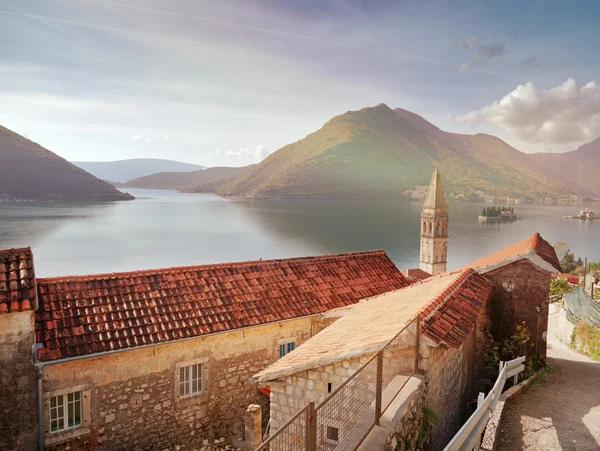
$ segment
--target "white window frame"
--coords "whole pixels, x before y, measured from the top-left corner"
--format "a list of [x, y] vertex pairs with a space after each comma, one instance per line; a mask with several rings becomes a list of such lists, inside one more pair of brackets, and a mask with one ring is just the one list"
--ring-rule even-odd
[[[50, 397], [49, 415], [50, 417], [50, 433], [53, 434], [64, 432], [78, 428], [83, 425], [83, 394], [81, 390], [62, 394], [55, 395]], [[71, 418], [71, 415], [76, 416], [77, 407], [79, 411], [79, 422], [75, 425], [75, 418]], [[53, 422], [56, 422], [56, 429], [52, 429]], [[60, 427], [61, 419], [62, 421], [62, 427]], [[72, 396], [72, 400], [68, 399]], [[55, 418], [52, 417], [54, 413]]]
[[[180, 362], [176, 364], [174, 377], [175, 387], [175, 397], [177, 401], [182, 401], [200, 397], [207, 392], [208, 383], [207, 374], [208, 374], [207, 367], [208, 358], [200, 358], [193, 360]], [[187, 384], [188, 389], [187, 393], [181, 394], [181, 389], [182, 385], [181, 376], [184, 371], [189, 371], [187, 380], [185, 380], [185, 384]], [[197, 367], [199, 371], [196, 378], [193, 378], [193, 367]], [[195, 392], [193, 390], [194, 380], [198, 381], [200, 385]]]
[[[297, 340], [294, 338], [288, 338], [286, 339], [278, 340], [277, 345], [277, 351], [278, 358], [281, 358], [288, 354], [297, 348], [298, 344], [297, 345]], [[285, 351], [282, 356], [281, 350], [283, 345]], [[290, 345], [293, 345], [293, 349], [290, 350]]]
[[[91, 392], [89, 384], [82, 384], [76, 386], [46, 391], [43, 394], [44, 410], [45, 444], [50, 445], [66, 441], [90, 433], [91, 415]], [[69, 410], [69, 394], [79, 393], [80, 419], [80, 423], [69, 426], [68, 422]], [[52, 430], [52, 399], [63, 399], [63, 429]]]

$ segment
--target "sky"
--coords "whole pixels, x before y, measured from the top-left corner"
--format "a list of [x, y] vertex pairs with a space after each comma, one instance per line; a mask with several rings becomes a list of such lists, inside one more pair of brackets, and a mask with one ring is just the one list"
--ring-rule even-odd
[[0, 5], [0, 125], [23, 134], [70, 161], [107, 161], [130, 158], [165, 158], [211, 166], [239, 166], [258, 162], [270, 153], [319, 129], [329, 119], [345, 112], [383, 103], [417, 113], [444, 130], [463, 133], [492, 133], [524, 152], [556, 152], [572, 150], [600, 135], [600, 2], [567, 0], [491, 1], [383, 1], [303, 0], [271, 1], [249, 0], [1, 0]]

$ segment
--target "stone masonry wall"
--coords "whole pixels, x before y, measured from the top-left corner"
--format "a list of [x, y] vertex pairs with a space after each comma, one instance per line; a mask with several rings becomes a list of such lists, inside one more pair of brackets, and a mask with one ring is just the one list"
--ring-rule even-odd
[[[532, 336], [527, 348], [527, 355], [534, 355], [536, 342], [539, 356], [544, 360], [546, 356], [546, 339], [548, 324], [549, 294], [551, 275], [547, 272], [541, 270], [528, 260], [521, 260], [485, 274], [486, 278], [495, 284], [494, 294], [489, 303], [492, 332], [496, 341], [508, 337], [514, 333], [516, 324], [524, 322]], [[537, 305], [541, 309], [538, 315], [536, 309]]]
[[34, 343], [33, 320], [33, 311], [0, 314], [0, 449], [14, 451], [35, 449], [37, 437], [37, 382], [32, 349]]
[[310, 402], [314, 401], [317, 406], [329, 395], [328, 388], [328, 383], [332, 383], [332, 392], [336, 389], [366, 363], [375, 354], [371, 354], [356, 358], [338, 362], [288, 376], [282, 380], [270, 384], [271, 392], [271, 403], [270, 407], [271, 421], [271, 431], [275, 431], [288, 421], [299, 411]]
[[434, 411], [437, 417], [432, 426], [429, 449], [434, 450], [442, 449], [460, 428], [466, 408], [471, 396], [470, 380], [469, 371], [472, 366], [474, 355], [474, 335], [472, 332], [460, 348], [455, 349], [444, 346], [435, 347], [421, 346], [421, 360], [426, 360], [420, 367], [426, 370], [428, 387], [427, 392], [427, 407]]
[[[249, 404], [260, 404], [267, 411], [268, 399], [247, 379], [279, 358], [279, 342], [294, 338], [300, 344], [309, 338], [315, 317], [295, 320], [193, 339], [45, 366], [43, 374], [43, 392], [85, 384], [90, 389], [90, 433], [45, 448], [50, 450], [69, 449], [76, 450], [130, 450], [163, 449], [178, 445], [201, 446], [205, 439], [212, 441], [220, 437], [243, 439], [243, 423], [245, 410]], [[195, 361], [199, 359], [205, 361], [205, 379], [207, 390], [201, 395], [186, 399], [178, 399], [177, 362]]]

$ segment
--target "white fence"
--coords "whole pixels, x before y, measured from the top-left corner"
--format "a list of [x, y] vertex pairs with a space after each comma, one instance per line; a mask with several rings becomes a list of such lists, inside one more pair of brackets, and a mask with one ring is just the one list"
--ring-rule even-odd
[[509, 377], [514, 377], [514, 383], [517, 384], [518, 374], [525, 369], [523, 364], [525, 360], [524, 355], [508, 362], [500, 362], [500, 372], [495, 384], [486, 397], [484, 397], [483, 393], [479, 393], [478, 405], [476, 410], [444, 449], [444, 451], [471, 451], [479, 446], [481, 437], [501, 395], [506, 381]]

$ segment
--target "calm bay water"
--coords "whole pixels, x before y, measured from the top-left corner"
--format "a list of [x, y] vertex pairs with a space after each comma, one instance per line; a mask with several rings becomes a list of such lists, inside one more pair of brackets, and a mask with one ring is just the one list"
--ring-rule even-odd
[[[401, 269], [418, 266], [420, 202], [406, 201], [269, 200], [253, 201], [231, 200], [208, 194], [187, 194], [158, 190], [128, 190], [138, 199], [128, 202], [86, 205], [76, 204], [56, 204], [0, 203], [0, 249], [15, 247], [31, 246], [34, 252], [37, 276], [97, 273], [221, 262], [289, 257], [378, 249], [384, 249]], [[482, 205], [457, 203], [449, 205], [450, 222], [449, 269], [458, 267], [539, 231], [551, 243], [563, 240], [578, 255], [600, 260], [600, 221], [567, 220], [561, 217], [577, 213], [582, 207], [519, 205], [514, 210], [523, 220], [504, 224], [485, 224], [477, 221]]]

